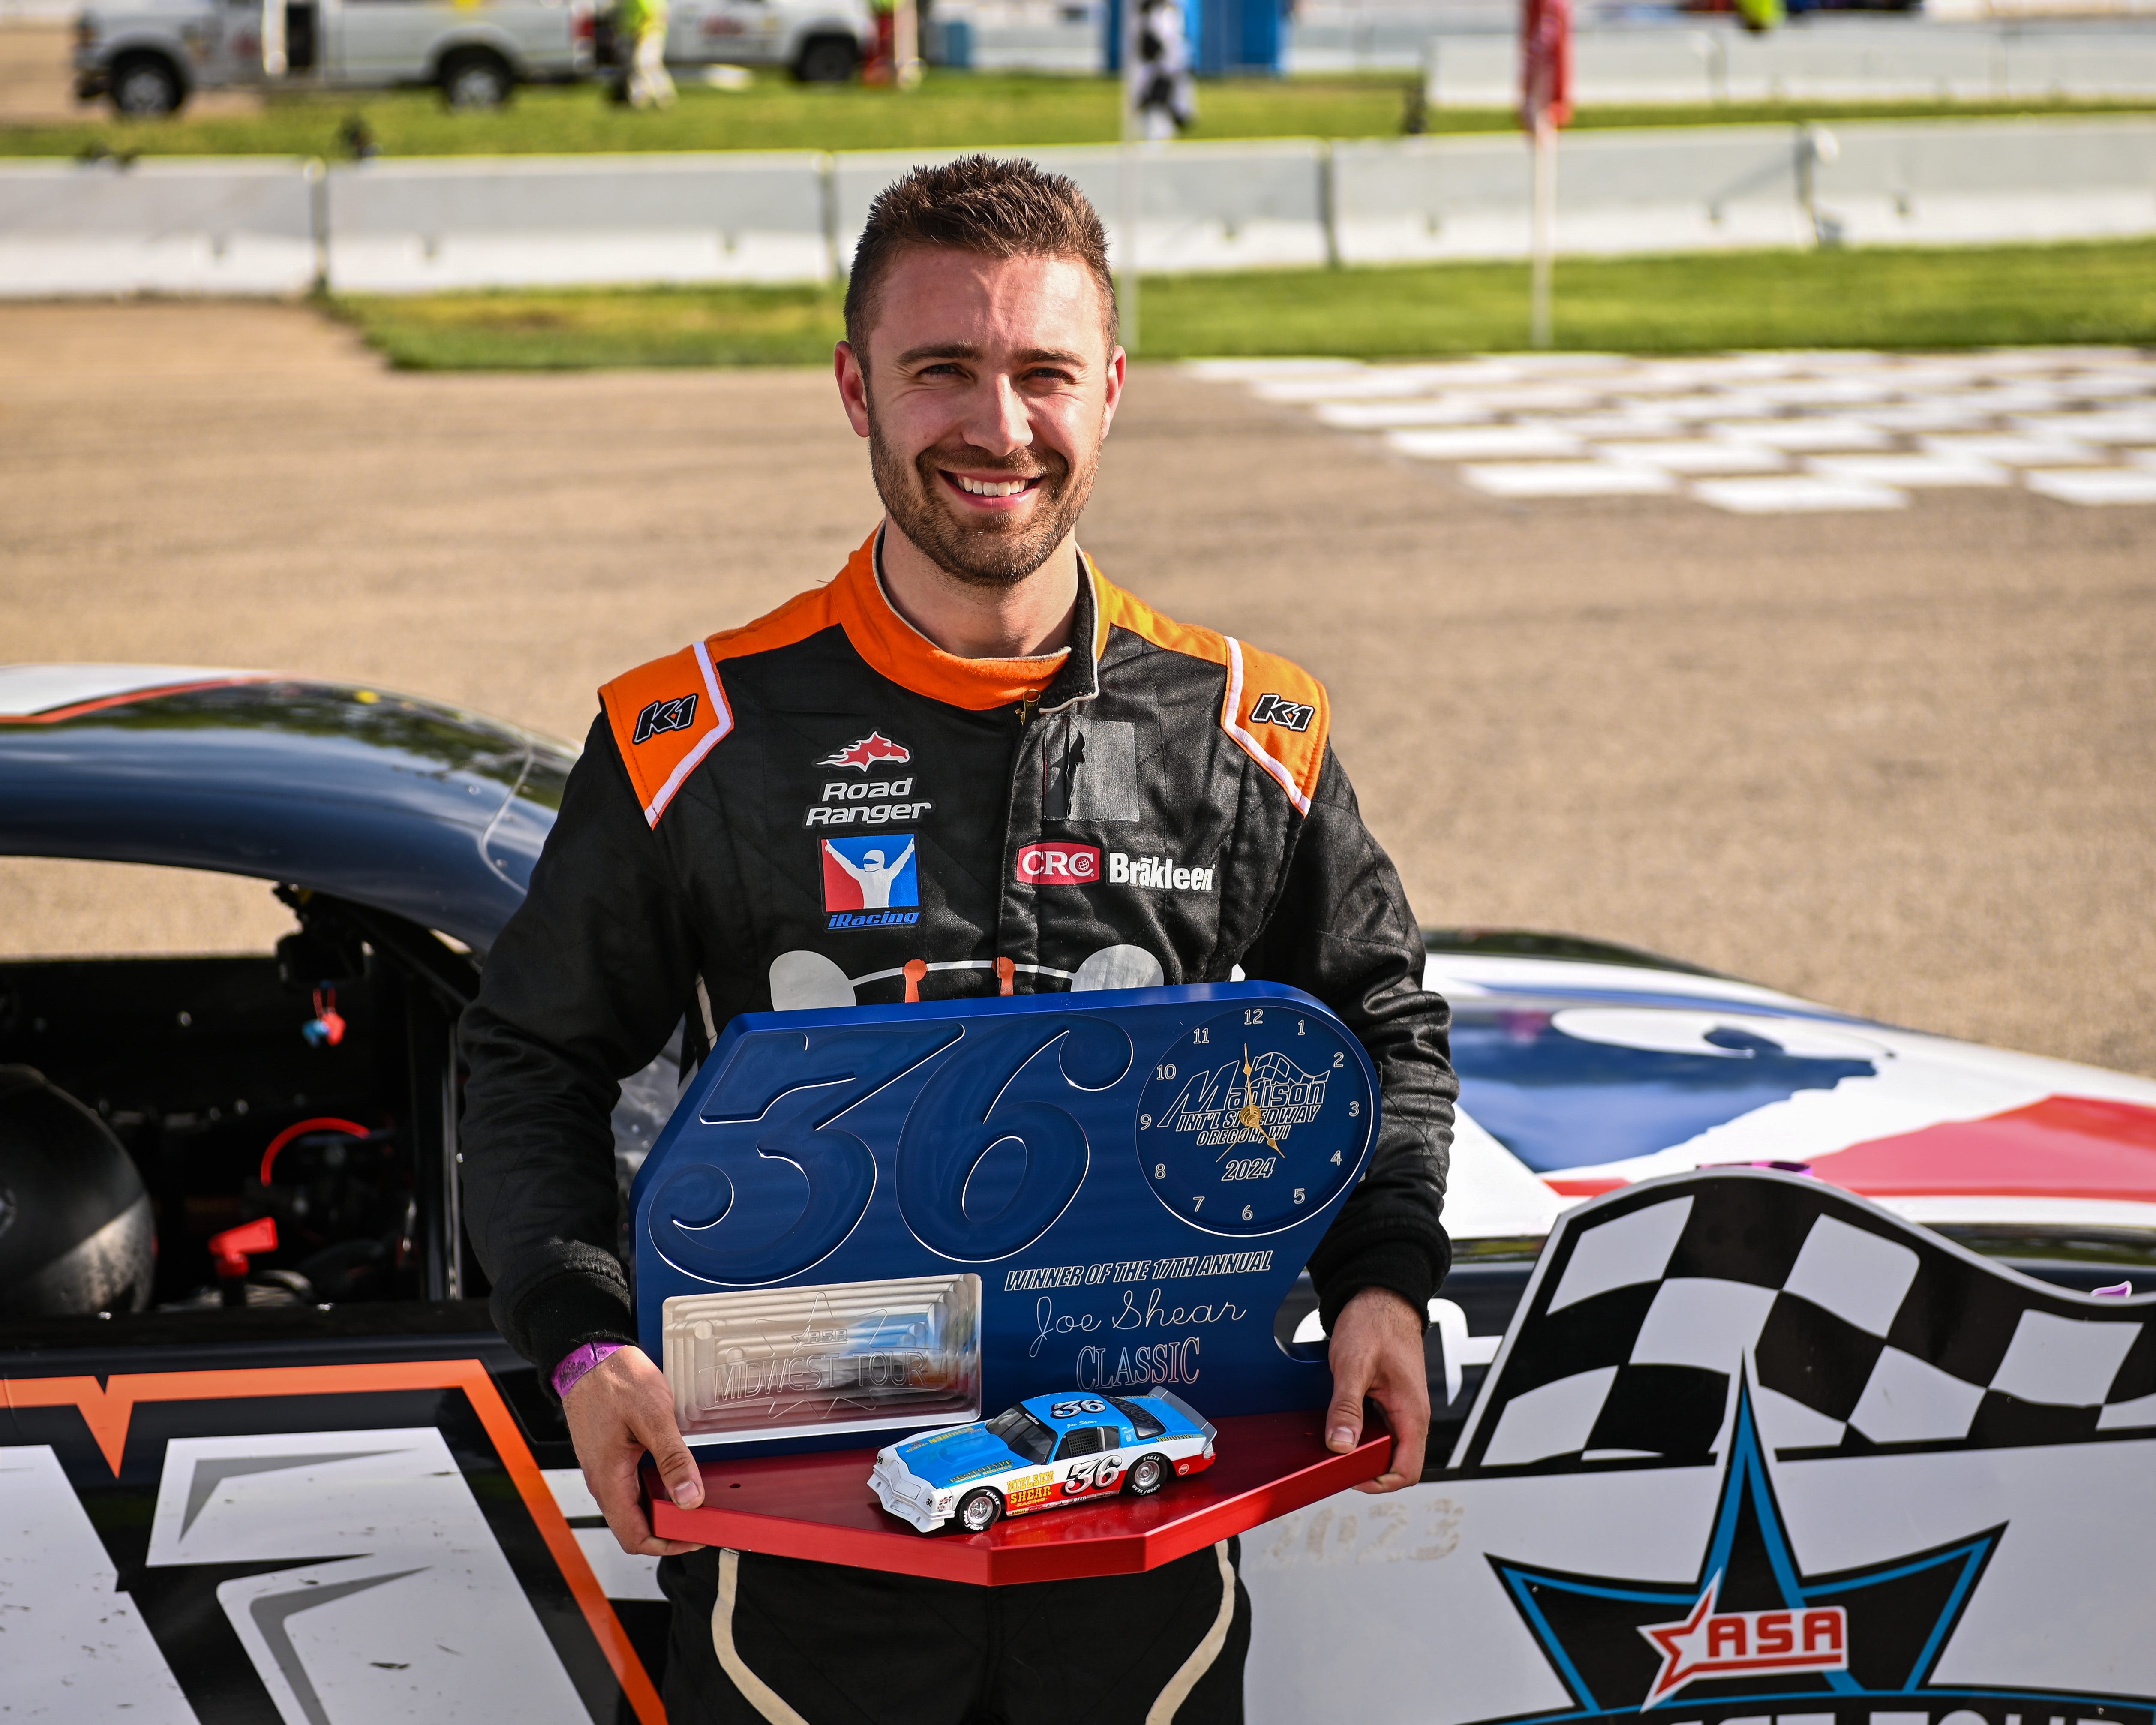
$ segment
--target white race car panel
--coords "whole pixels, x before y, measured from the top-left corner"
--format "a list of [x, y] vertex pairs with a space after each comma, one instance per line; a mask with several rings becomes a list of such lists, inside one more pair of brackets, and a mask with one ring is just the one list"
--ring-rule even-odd
[[608, 1598], [617, 1600], [661, 1601], [665, 1598], [657, 1582], [658, 1558], [625, 1552], [608, 1527], [580, 1468], [542, 1469], [543, 1476], [563, 1515], [569, 1519], [577, 1539]]
[[121, 1718], [146, 1725], [198, 1725], [164, 1656], [128, 1596], [117, 1590], [117, 1571], [51, 1446], [26, 1445], [0, 1449], [0, 1718], [70, 1725], [90, 1717]]
[[217, 1597], [288, 1725], [319, 1725], [337, 1719], [497, 1722], [497, 1725], [585, 1725], [588, 1717], [438, 1429], [430, 1427], [173, 1440], [168, 1444], [150, 1542], [151, 1565], [291, 1563], [298, 1567], [223, 1581]]
[[[1462, 1081], [1462, 1118], [1447, 1200], [1447, 1224], [1455, 1240], [1543, 1234], [1554, 1210], [1532, 1188], [1553, 1194], [1556, 1209], [1617, 1187], [1701, 1167], [1772, 1162], [1808, 1164], [1819, 1176], [1932, 1224], [2149, 1228], [2156, 1201], [2156, 1081], [1869, 1023], [1750, 985], [1630, 966], [1439, 953], [1430, 958], [1425, 980], [1460, 1003], [1455, 1046]], [[1491, 1050], [1491, 1014], [1534, 1051]], [[1606, 1127], [1597, 1096], [1625, 1104], [1621, 1129]], [[1633, 1150], [1598, 1160], [1577, 1157], [1600, 1141]], [[1701, 1075], [1717, 1065], [1729, 1069], [1726, 1084]], [[1658, 1144], [1651, 1127], [1666, 1115], [1666, 1133]], [[1747, 1089], [1747, 1067], [1761, 1074], [1757, 1089]]]
[[1987, 1260], [1820, 1181], [1748, 1172], [1681, 1178], [1612, 1194], [1568, 1214], [1551, 1237], [1441, 1481], [1378, 1501], [1347, 1493], [1245, 1536], [1245, 1573], [1257, 1615], [1245, 1691], [1253, 1725], [1352, 1717], [1368, 1725], [2151, 1725], [2156, 1643], [2147, 1633], [2148, 1552], [2156, 1546], [2156, 1301], [2069, 1294]]
[[0, 717], [22, 718], [73, 711], [155, 691], [261, 680], [263, 674], [198, 667], [160, 665], [69, 664], [0, 665]]
[[1577, 990], [1598, 994], [1641, 993], [1649, 996], [1665, 993], [1801, 1013], [1822, 1019], [1859, 1022], [1849, 1014], [1778, 991], [1731, 979], [1603, 963], [1450, 952], [1430, 953], [1425, 964], [1424, 986], [1452, 999], [1501, 995], [1512, 993]]
[[1475, 1121], [1464, 1104], [1457, 1106], [1444, 1214], [1445, 1225], [1451, 1238], [1538, 1238], [1548, 1233], [1559, 1213], [1576, 1201], [1562, 1196]]

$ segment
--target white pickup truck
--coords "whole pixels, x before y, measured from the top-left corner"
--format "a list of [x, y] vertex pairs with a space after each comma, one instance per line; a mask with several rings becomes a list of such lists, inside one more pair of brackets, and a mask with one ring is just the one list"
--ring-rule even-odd
[[148, 117], [175, 112], [196, 90], [229, 88], [355, 89], [434, 84], [456, 107], [490, 107], [507, 100], [519, 82], [564, 82], [589, 74], [594, 65], [595, 18], [593, 0], [120, 0], [87, 6], [76, 17], [74, 58], [79, 97], [103, 96], [123, 116]]
[[[592, 75], [605, 57], [607, 0], [97, 0], [77, 14], [74, 62], [80, 98], [105, 97], [121, 116], [150, 117], [174, 113], [195, 90], [239, 87], [339, 90], [435, 85], [453, 107], [487, 108], [508, 100], [518, 83], [564, 83]], [[726, 64], [784, 67], [805, 81], [850, 80], [875, 36], [866, 0], [676, 0], [670, 10], [667, 59], [676, 65]]]

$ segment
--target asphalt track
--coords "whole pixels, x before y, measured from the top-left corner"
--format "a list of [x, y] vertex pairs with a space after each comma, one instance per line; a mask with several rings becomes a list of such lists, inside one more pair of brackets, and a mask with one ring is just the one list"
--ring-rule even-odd
[[[1906, 1024], [2156, 1074], [2156, 509], [2075, 507], [2019, 489], [1926, 492], [1893, 512], [1735, 516], [1657, 495], [1506, 502], [1298, 410], [1164, 368], [1141, 368], [1111, 444], [1084, 538], [1110, 573], [1165, 610], [1299, 656], [1332, 688], [1338, 747], [1425, 922], [1558, 928], [1640, 944]], [[793, 372], [428, 376], [386, 373], [345, 332], [299, 308], [151, 304], [0, 308], [0, 660], [142, 660], [285, 669], [443, 696], [566, 736], [581, 736], [604, 675], [760, 611], [833, 571], [875, 517], [865, 458], [822, 375]], [[266, 941], [282, 922], [264, 891], [136, 870], [0, 862], [0, 952], [189, 949]]]

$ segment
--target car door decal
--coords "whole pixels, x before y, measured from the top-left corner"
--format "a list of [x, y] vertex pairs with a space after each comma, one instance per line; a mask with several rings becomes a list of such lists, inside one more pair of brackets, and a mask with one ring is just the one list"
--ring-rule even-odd
[[[665, 1712], [654, 1686], [549, 1488], [513, 1416], [482, 1361], [467, 1358], [326, 1366], [265, 1368], [114, 1374], [102, 1384], [90, 1376], [0, 1378], [0, 1402], [13, 1409], [75, 1407], [116, 1477], [120, 1474], [134, 1409], [139, 1404], [442, 1389], [464, 1392], [641, 1725], [665, 1725]], [[325, 1445], [316, 1436], [293, 1442], [292, 1451], [359, 1448], [359, 1443]], [[383, 1434], [369, 1431], [343, 1435], [379, 1445]]]
[[[5, 1706], [20, 1717], [80, 1717], [85, 1674], [93, 1676], [97, 1705], [106, 1717], [124, 1717], [141, 1725], [197, 1725], [196, 1717], [135, 1601], [119, 1590], [116, 1568], [53, 1449], [42, 1444], [0, 1448], [0, 1597], [10, 1602]], [[39, 1658], [32, 1649], [65, 1650], [60, 1658]]]
[[589, 1716], [439, 1427], [169, 1438], [146, 1559], [149, 1568], [295, 1565], [220, 1580], [215, 1596], [287, 1725], [330, 1725], [330, 1708], [374, 1719], [426, 1715], [493, 1725], [582, 1725]]

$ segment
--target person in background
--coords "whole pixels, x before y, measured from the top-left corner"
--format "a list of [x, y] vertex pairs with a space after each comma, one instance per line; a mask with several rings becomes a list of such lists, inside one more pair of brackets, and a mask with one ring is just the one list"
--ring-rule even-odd
[[672, 105], [676, 92], [664, 63], [668, 21], [667, 0], [616, 0], [616, 38], [625, 74], [624, 87], [628, 105], [639, 110], [665, 107]]

